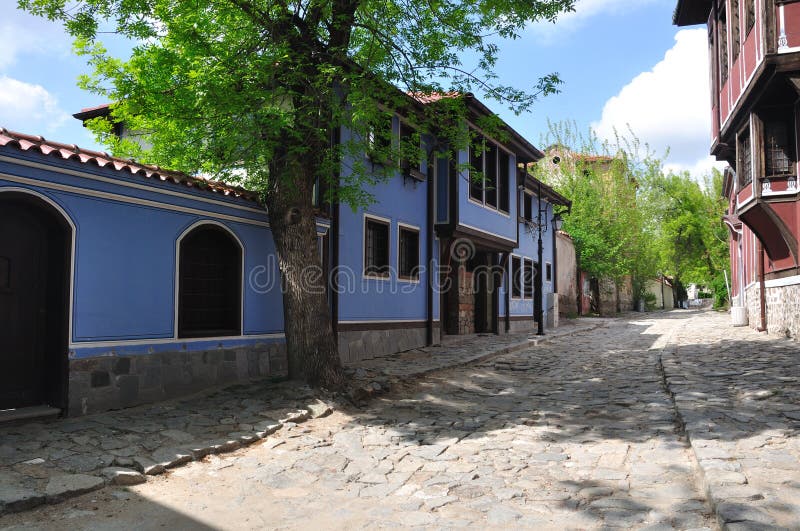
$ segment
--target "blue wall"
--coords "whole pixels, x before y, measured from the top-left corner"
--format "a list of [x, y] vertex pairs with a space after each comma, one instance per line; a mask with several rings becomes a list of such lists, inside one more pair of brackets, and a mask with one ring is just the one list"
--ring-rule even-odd
[[[143, 353], [174, 348], [176, 343], [187, 349], [202, 346], [202, 341], [175, 340], [175, 284], [176, 242], [183, 232], [197, 222], [208, 221], [223, 225], [236, 235], [244, 247], [243, 310], [243, 338], [212, 341], [215, 346], [246, 342], [248, 336], [260, 336], [258, 340], [279, 339], [283, 331], [282, 298], [279, 288], [277, 263], [274, 257], [274, 246], [265, 211], [252, 202], [201, 191], [185, 186], [95, 166], [13, 149], [2, 149], [0, 153], [0, 190], [21, 189], [34, 191], [49, 199], [64, 211], [75, 228], [71, 343], [71, 356], [78, 357], [109, 352]], [[251, 276], [259, 285], [251, 285]]]
[[[394, 177], [366, 188], [374, 196], [374, 202], [369, 207], [353, 210], [347, 205], [340, 205], [339, 224], [340, 236], [338, 282], [341, 292], [339, 296], [339, 321], [395, 321], [400, 320], [421, 321], [427, 319], [427, 290], [430, 279], [427, 267], [429, 256], [426, 234], [429, 230], [427, 219], [427, 182], [418, 182], [400, 175], [399, 171]], [[367, 214], [388, 220], [390, 224], [390, 260], [391, 272], [388, 280], [363, 277], [364, 261], [364, 221]], [[403, 223], [420, 229], [420, 261], [423, 268], [418, 282], [403, 281], [397, 278], [399, 227]], [[349, 158], [342, 162], [341, 177], [344, 182], [352, 173], [353, 159]], [[351, 138], [349, 130], [343, 129], [341, 133], [342, 142], [348, 142]], [[434, 318], [438, 319], [439, 296], [434, 296]], [[398, 118], [394, 117], [394, 129], [398, 128]]]

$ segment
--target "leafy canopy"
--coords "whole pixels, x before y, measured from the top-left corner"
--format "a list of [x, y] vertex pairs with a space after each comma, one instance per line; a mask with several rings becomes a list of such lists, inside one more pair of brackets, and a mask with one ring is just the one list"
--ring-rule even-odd
[[[293, 2], [268, 0], [17, 0], [22, 9], [63, 22], [94, 69], [94, 74], [81, 79], [81, 85], [115, 103], [112, 115], [142, 136], [150, 150], [144, 152], [138, 143], [116, 139], [107, 121], [99, 120], [91, 126], [118, 155], [131, 156], [190, 173], [204, 172], [231, 181], [247, 178], [247, 185], [268, 194], [277, 186], [292, 184], [299, 174], [334, 181], [339, 159], [363, 151], [370, 134], [385, 123], [388, 112], [411, 107], [406, 93], [464, 93], [478, 91], [520, 113], [526, 111], [539, 96], [555, 92], [560, 81], [556, 73], [545, 75], [525, 91], [502, 84], [494, 71], [501, 39], [515, 39], [532, 21], [554, 21], [560, 12], [572, 10], [576, 0], [298, 0]], [[467, 141], [455, 118], [465, 113], [459, 98], [446, 98], [438, 114], [418, 112], [410, 118], [419, 134], [436, 131], [455, 143]], [[370, 168], [354, 167], [354, 176], [335, 193], [353, 205], [366, 201], [363, 183], [381, 177]], [[101, 41], [109, 32], [132, 40], [135, 46], [129, 59], [114, 58]], [[339, 145], [331, 141], [331, 131], [344, 124], [356, 134]], [[414, 151], [419, 145], [418, 137], [406, 145], [395, 144], [389, 149]], [[466, 64], [463, 57], [471, 57], [475, 64]]]

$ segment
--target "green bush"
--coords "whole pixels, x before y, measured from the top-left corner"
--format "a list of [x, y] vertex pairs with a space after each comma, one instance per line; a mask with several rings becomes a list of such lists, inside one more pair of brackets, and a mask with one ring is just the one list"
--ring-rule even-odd
[[646, 311], [653, 311], [656, 306], [657, 299], [655, 294], [648, 292], [644, 294], [645, 307]]

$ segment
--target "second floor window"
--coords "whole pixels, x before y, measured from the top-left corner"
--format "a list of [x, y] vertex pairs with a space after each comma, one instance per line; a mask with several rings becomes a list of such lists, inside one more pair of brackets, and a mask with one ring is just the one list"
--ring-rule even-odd
[[749, 130], [745, 130], [744, 132], [740, 133], [737, 145], [738, 153], [738, 166], [737, 170], [740, 186], [743, 187], [751, 183], [752, 177], [751, 147]]
[[533, 195], [523, 192], [522, 217], [527, 221], [533, 221]]
[[745, 0], [745, 37], [747, 36], [754, 26], [755, 20], [755, 0]]
[[471, 165], [469, 195], [471, 199], [482, 204], [487, 207], [507, 213], [509, 208], [508, 188], [510, 163], [510, 156], [501, 150], [499, 146], [481, 136], [470, 148], [470, 167]]
[[725, 84], [728, 78], [728, 44], [727, 23], [727, 19], [724, 7], [720, 10], [718, 24], [717, 25], [719, 38], [718, 37], [719, 51], [719, 63], [720, 87]]
[[739, 0], [731, 0], [731, 31], [732, 35], [731, 40], [732, 50], [732, 62], [736, 61], [738, 57], [740, 49], [740, 27], [739, 4]]
[[794, 154], [793, 143], [794, 145], [794, 136], [790, 130], [790, 123], [784, 120], [771, 120], [764, 122], [764, 144], [765, 176], [771, 176], [793, 174], [795, 173]]
[[364, 275], [372, 277], [389, 277], [389, 242], [390, 228], [389, 223], [379, 220], [370, 218], [366, 218], [365, 223], [365, 248]]

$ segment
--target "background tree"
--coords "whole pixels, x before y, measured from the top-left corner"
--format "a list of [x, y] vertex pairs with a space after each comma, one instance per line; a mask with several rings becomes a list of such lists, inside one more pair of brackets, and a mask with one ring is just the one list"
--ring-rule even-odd
[[[326, 199], [356, 206], [370, 202], [363, 185], [381, 178], [362, 162], [367, 139], [386, 122], [388, 111], [409, 109], [408, 93], [479, 91], [521, 113], [530, 107], [537, 96], [554, 91], [559, 81], [555, 74], [543, 76], [533, 88], [522, 90], [498, 84], [493, 69], [498, 56], [500, 39], [516, 38], [532, 21], [554, 20], [561, 11], [573, 9], [574, 0], [329, 0], [185, 0], [17, 0], [21, 8], [63, 23], [95, 70], [93, 75], [82, 80], [82, 86], [113, 101], [112, 118], [143, 134], [152, 149], [143, 153], [136, 145], [113, 138], [108, 124], [95, 122], [92, 127], [117, 155], [128, 156], [193, 174], [199, 172], [258, 191], [268, 209], [285, 288], [284, 307], [290, 373], [317, 385], [339, 386], [342, 376], [322, 278], [311, 282], [301, 273], [307, 265], [322, 263], [315, 242], [314, 183], [327, 183]], [[412, 117], [419, 133], [433, 133], [448, 140], [438, 156], [467, 143], [458, 118], [466, 114], [460, 99], [452, 98], [443, 103], [449, 121], [421, 112]], [[98, 40], [109, 33], [121, 35], [135, 42], [130, 59], [113, 58]], [[406, 144], [390, 146], [386, 151], [405, 151], [421, 158], [418, 136]], [[336, 177], [341, 161], [350, 154], [354, 173], [343, 183]], [[342, 125], [354, 131], [353, 140], [342, 144], [332, 141]], [[476, 64], [464, 65], [461, 56], [475, 57]], [[390, 160], [397, 160], [401, 153], [390, 153]]]

